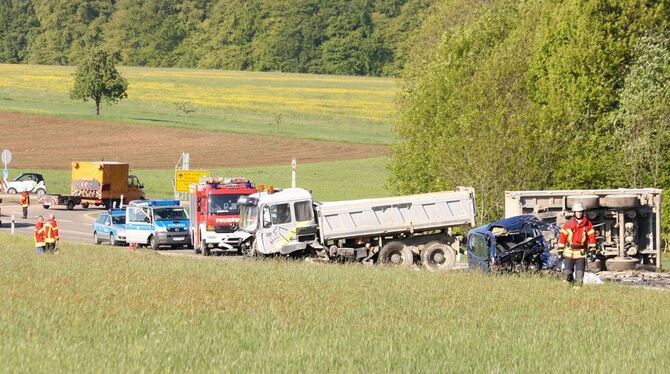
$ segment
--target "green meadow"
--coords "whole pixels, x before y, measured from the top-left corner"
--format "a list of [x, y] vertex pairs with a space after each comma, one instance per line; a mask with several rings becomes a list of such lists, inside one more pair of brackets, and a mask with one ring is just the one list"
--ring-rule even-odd
[[[119, 69], [129, 82], [128, 97], [116, 105], [103, 104], [100, 116], [94, 116], [94, 104], [70, 100], [68, 93], [72, 83], [74, 67], [0, 64], [0, 111], [17, 112], [129, 123], [141, 123], [169, 127], [201, 129], [239, 133], [273, 135], [301, 138], [372, 144], [389, 144], [392, 140], [391, 124], [394, 118], [395, 80], [388, 78], [380, 78], [302, 74], [224, 71], [215, 70], [125, 67]], [[177, 110], [176, 102], [189, 102], [197, 108], [197, 112], [187, 115]]]
[[654, 372], [670, 364], [667, 351], [670, 293], [608, 284], [573, 290], [553, 278], [495, 277], [456, 272], [445, 273], [284, 260], [231, 260], [171, 257], [144, 250], [129, 253], [128, 249], [64, 243], [58, 255], [35, 255], [29, 237], [1, 235], [0, 240], [0, 266], [6, 270], [0, 273], [0, 360], [3, 371], [18, 372], [369, 372]]

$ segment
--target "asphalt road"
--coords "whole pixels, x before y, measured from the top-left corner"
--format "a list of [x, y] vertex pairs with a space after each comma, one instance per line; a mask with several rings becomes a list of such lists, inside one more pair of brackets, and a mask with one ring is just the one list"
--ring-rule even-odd
[[35, 224], [38, 216], [42, 215], [45, 219], [50, 214], [54, 214], [59, 226], [59, 233], [62, 240], [66, 241], [83, 242], [88, 243], [92, 242], [92, 227], [98, 214], [102, 213], [104, 209], [83, 209], [81, 208], [70, 211], [64, 208], [59, 208], [45, 209], [40, 205], [34, 204], [29, 207], [27, 220], [22, 218], [22, 210], [20, 206], [16, 204], [5, 204], [3, 203], [1, 207], [2, 218], [2, 227], [0, 227], [0, 232], [10, 233], [10, 227], [11, 215], [14, 215], [15, 221], [15, 232], [24, 235], [33, 235]]
[[[44, 209], [41, 204], [34, 204], [29, 207], [28, 216], [27, 220], [22, 218], [22, 209], [18, 204], [10, 203], [11, 204], [1, 203], [0, 209], [2, 225], [0, 227], [0, 233], [10, 233], [10, 227], [11, 215], [14, 215], [15, 221], [15, 233], [21, 235], [32, 236], [34, 232], [34, 226], [38, 216], [42, 215], [46, 219], [49, 214], [54, 214], [59, 226], [59, 234], [62, 241], [76, 242], [81, 243], [93, 243], [93, 225], [98, 215], [106, 211], [102, 208], [93, 208], [85, 209], [78, 207], [71, 211], [63, 207], [56, 207], [48, 209]], [[194, 253], [192, 249], [163, 249], [158, 252], [165, 255], [186, 256], [194, 256], [203, 257]], [[238, 259], [243, 257], [228, 253], [213, 251], [213, 258]]]

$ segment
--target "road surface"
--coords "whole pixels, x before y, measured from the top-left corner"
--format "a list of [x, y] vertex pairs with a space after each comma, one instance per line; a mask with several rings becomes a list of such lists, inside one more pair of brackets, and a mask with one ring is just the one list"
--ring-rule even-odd
[[[34, 226], [38, 216], [42, 216], [46, 219], [49, 214], [54, 214], [59, 226], [59, 235], [62, 241], [66, 241], [82, 243], [93, 243], [93, 225], [98, 215], [104, 212], [103, 208], [96, 209], [94, 208], [85, 209], [78, 207], [71, 211], [63, 207], [54, 207], [49, 209], [45, 209], [39, 204], [34, 204], [29, 207], [28, 215], [28, 219], [22, 219], [22, 208], [17, 204], [7, 204], [3, 203], [0, 206], [2, 224], [0, 227], [0, 233], [10, 233], [10, 227], [11, 215], [14, 215], [15, 221], [15, 233], [22, 235], [32, 236], [34, 232]], [[161, 253], [175, 255], [186, 255], [191, 256], [195, 255], [193, 250], [188, 249], [186, 250], [162, 250]]]

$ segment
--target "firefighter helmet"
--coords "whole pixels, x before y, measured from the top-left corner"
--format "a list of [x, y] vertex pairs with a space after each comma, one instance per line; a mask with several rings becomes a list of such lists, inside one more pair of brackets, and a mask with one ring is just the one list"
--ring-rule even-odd
[[572, 211], [575, 212], [582, 212], [585, 210], [583, 204], [579, 202], [577, 202], [573, 204]]

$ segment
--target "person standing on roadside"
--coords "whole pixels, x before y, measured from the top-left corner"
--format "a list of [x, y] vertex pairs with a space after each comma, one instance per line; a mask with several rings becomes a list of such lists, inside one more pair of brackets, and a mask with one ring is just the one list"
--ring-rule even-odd
[[578, 286], [582, 286], [586, 264], [586, 253], [596, 250], [596, 238], [592, 223], [584, 214], [585, 209], [581, 203], [578, 202], [573, 205], [573, 217], [565, 223], [560, 231], [559, 244], [558, 253], [563, 257], [565, 266], [565, 280], [573, 285]]
[[37, 221], [35, 227], [35, 232], [34, 237], [35, 241], [36, 253], [40, 254], [44, 253], [45, 244], [45, 233], [44, 220], [42, 216], [38, 216]]
[[26, 219], [28, 218], [28, 208], [30, 204], [30, 199], [29, 195], [27, 191], [23, 191], [21, 195], [21, 197], [20, 204], [22, 208], [23, 218]]
[[47, 220], [44, 224], [45, 232], [45, 247], [46, 251], [50, 253], [54, 253], [56, 249], [56, 245], [59, 239], [59, 234], [58, 225], [54, 215], [50, 214]]

